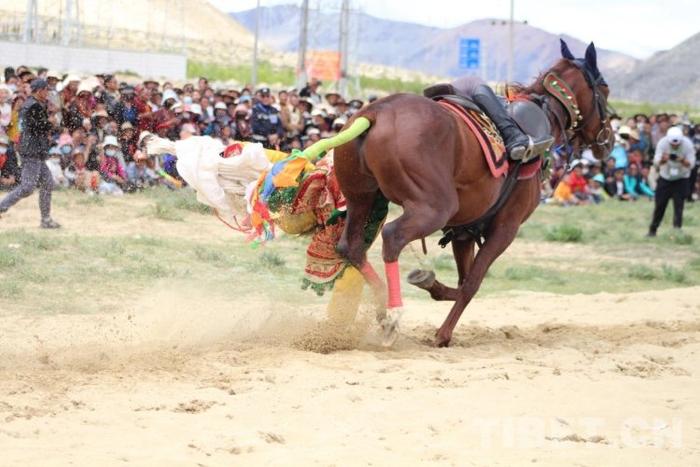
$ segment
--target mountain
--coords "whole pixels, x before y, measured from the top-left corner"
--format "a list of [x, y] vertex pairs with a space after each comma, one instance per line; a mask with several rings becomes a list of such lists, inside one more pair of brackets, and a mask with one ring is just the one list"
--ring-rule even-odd
[[700, 33], [698, 33], [668, 51], [660, 52], [640, 63], [627, 73], [615, 74], [611, 77], [610, 84], [616, 95], [631, 101], [645, 101], [659, 103], [673, 103], [688, 104], [696, 107], [700, 106], [700, 40]]
[[[466, 73], [458, 68], [458, 45], [460, 37], [480, 38], [487, 66], [486, 77], [490, 80], [505, 80], [507, 75], [509, 38], [507, 23], [501, 20], [491, 19], [478, 20], [453, 28], [440, 28], [377, 18], [360, 12], [352, 12], [350, 20], [350, 62], [373, 63], [413, 70], [433, 75], [455, 77]], [[559, 36], [523, 23], [515, 23], [515, 49], [514, 80], [522, 82], [528, 82], [559, 57]], [[261, 41], [272, 49], [288, 52], [297, 51], [301, 9], [293, 5], [261, 7], [260, 30]], [[339, 39], [339, 14], [311, 10], [309, 16], [309, 48], [337, 50]], [[620, 69], [629, 69], [636, 64], [636, 59], [618, 52], [599, 50], [599, 63], [603, 73]], [[239, 22], [250, 30], [255, 27], [256, 9], [230, 13]], [[572, 50], [582, 56], [586, 45], [580, 40], [567, 36], [561, 36], [566, 38]]]

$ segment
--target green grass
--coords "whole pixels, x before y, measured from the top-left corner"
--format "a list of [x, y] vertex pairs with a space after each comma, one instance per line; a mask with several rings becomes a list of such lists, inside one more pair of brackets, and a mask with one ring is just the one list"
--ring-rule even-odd
[[658, 275], [651, 267], [644, 265], [639, 265], [639, 264], [631, 267], [627, 273], [628, 277], [635, 279], [649, 281], [657, 279]]
[[611, 100], [610, 104], [617, 112], [621, 116], [625, 118], [634, 116], [636, 114], [641, 113], [647, 115], [664, 112], [669, 114], [674, 113], [678, 115], [682, 115], [687, 112], [691, 119], [697, 120], [700, 119], [700, 109], [688, 105], [680, 104], [656, 104], [645, 102], [631, 102]]
[[[215, 81], [234, 81], [238, 83], [250, 83], [252, 74], [250, 65], [223, 65], [211, 63], [205, 63], [188, 60], [187, 71], [188, 79], [194, 79], [203, 76]], [[403, 80], [396, 78], [359, 76], [359, 89], [352, 90], [351, 95], [360, 95], [375, 91], [390, 93], [407, 92], [420, 94], [425, 87], [433, 84], [415, 80]], [[294, 85], [296, 80], [294, 68], [290, 67], [276, 67], [267, 62], [261, 62], [258, 68], [258, 81], [269, 85], [287, 87]], [[349, 81], [351, 86], [356, 82], [351, 77]]]
[[160, 201], [158, 201], [153, 205], [152, 205], [150, 210], [150, 214], [153, 218], [162, 220], [171, 221], [182, 221], [185, 219], [183, 217], [171, 204]]
[[[188, 191], [149, 190], [119, 198], [103, 197], [103, 204], [83, 204], [84, 194], [59, 191], [54, 194], [64, 207], [56, 208], [56, 216], [69, 227], [58, 231], [43, 231], [33, 227], [1, 230], [0, 239], [0, 313], [95, 313], [132, 307], [140, 298], [158, 290], [178, 291], [181, 287], [210, 288], [235, 303], [247, 296], [262, 296], [293, 305], [324, 304], [328, 299], [300, 289], [309, 237], [282, 237], [258, 248], [244, 241], [242, 236], [224, 227], [194, 200], [194, 194]], [[657, 238], [647, 240], [645, 236], [653, 205], [647, 202], [627, 203], [610, 202], [602, 205], [567, 208], [542, 205], [522, 228], [523, 235], [492, 265], [478, 296], [498, 295], [523, 290], [568, 294], [609, 292], [617, 293], [700, 285], [700, 244], [685, 239], [700, 236], [700, 223], [688, 223], [681, 241], [673, 238], [669, 212]], [[432, 266], [441, 282], [455, 286], [457, 274], [450, 248], [442, 249], [436, 245], [440, 234], [427, 238], [428, 257], [405, 250], [400, 259], [402, 275], [417, 267]], [[368, 255], [381, 275], [381, 242], [376, 242]], [[403, 291], [407, 298], [429, 300], [426, 292], [404, 284]], [[124, 222], [125, 227], [108, 234], [99, 228], [106, 218], [115, 223]], [[687, 218], [700, 215], [700, 206], [693, 204], [686, 208]], [[161, 206], [160, 215], [142, 215], [153, 206]], [[64, 220], [64, 214], [75, 209], [80, 215]], [[391, 207], [392, 217], [400, 213], [400, 208]], [[550, 240], [554, 231], [558, 241]], [[573, 238], [580, 241], [559, 241]]]
[[76, 204], [87, 206], [102, 206], [106, 203], [103, 196], [93, 195], [91, 196], [87, 195], [76, 200]]
[[664, 265], [662, 268], [663, 275], [666, 280], [669, 281], [680, 284], [687, 283], [688, 278], [685, 272], [673, 266], [668, 265]]
[[420, 81], [412, 80], [405, 81], [397, 78], [379, 77], [373, 77], [361, 76], [359, 80], [361, 89], [372, 90], [394, 93], [404, 92], [409, 93], [422, 94], [423, 89], [433, 83], [428, 83]]
[[[223, 65], [211, 63], [204, 63], [188, 60], [187, 67], [187, 77], [190, 79], [195, 79], [202, 76], [214, 81], [235, 81], [239, 83], [250, 83], [252, 75], [252, 68], [248, 65]], [[277, 67], [273, 66], [268, 62], [263, 61], [259, 63], [258, 72], [258, 81], [261, 83], [266, 83], [270, 85], [277, 85], [290, 86], [294, 84], [295, 80], [295, 75], [294, 68], [290, 67]]]
[[548, 241], [561, 242], [581, 242], [583, 239], [583, 233], [582, 229], [576, 226], [568, 224], [563, 224], [549, 228], [545, 236]]
[[165, 208], [189, 211], [202, 214], [208, 214], [213, 211], [210, 207], [197, 201], [195, 193], [188, 189], [183, 190], [173, 191], [163, 187], [158, 187], [144, 191], [142, 196], [152, 199]]

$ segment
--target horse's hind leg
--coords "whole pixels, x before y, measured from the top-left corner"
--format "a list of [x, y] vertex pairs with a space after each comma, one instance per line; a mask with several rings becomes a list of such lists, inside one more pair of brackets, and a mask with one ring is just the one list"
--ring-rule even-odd
[[437, 301], [456, 301], [459, 295], [459, 287], [464, 281], [470, 272], [474, 259], [475, 240], [453, 240], [452, 245], [454, 258], [458, 269], [458, 287], [454, 288], [445, 285], [436, 279], [433, 271], [417, 270], [412, 271], [409, 275], [409, 283], [425, 290], [429, 292], [432, 298]]

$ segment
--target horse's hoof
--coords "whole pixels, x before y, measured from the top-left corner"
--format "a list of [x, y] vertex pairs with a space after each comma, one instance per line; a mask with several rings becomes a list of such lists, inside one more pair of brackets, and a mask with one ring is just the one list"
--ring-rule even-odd
[[443, 335], [439, 329], [436, 333], [436, 335], [435, 346], [439, 348], [444, 348], [449, 346], [451, 339], [451, 334], [449, 335]]
[[399, 336], [399, 322], [403, 312], [403, 308], [395, 308], [387, 310], [386, 316], [380, 324], [382, 332], [382, 346], [387, 348], [391, 347], [395, 343]]
[[416, 269], [408, 273], [407, 280], [410, 284], [425, 290], [429, 290], [434, 284], [436, 279], [434, 271], [430, 271], [424, 270]]

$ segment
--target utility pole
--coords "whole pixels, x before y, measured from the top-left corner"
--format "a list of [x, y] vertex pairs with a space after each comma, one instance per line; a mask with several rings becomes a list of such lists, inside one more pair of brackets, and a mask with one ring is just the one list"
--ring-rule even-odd
[[306, 70], [306, 54], [307, 44], [308, 24], [309, 0], [303, 0], [300, 14], [301, 18], [300, 25], [300, 35], [297, 68], [297, 87], [300, 89], [304, 87], [307, 81]]
[[27, 3], [25, 19], [25, 25], [23, 33], [23, 42], [27, 43], [31, 41], [36, 39], [37, 31], [37, 0], [27, 0]]
[[343, 0], [340, 18], [340, 39], [339, 43], [340, 65], [340, 72], [339, 93], [343, 96], [347, 96], [347, 81], [348, 67], [349, 19], [350, 14], [349, 7], [349, 0]]
[[72, 14], [73, 0], [66, 0], [66, 3], [63, 20], [62, 45], [66, 46], [70, 44], [72, 40], [73, 30], [72, 18]]
[[507, 79], [508, 83], [513, 82], [514, 56], [514, 0], [510, 0], [510, 10], [509, 33], [509, 51], [508, 72]]
[[258, 75], [258, 53], [260, 13], [260, 0], [257, 0], [254, 37], [253, 61], [252, 70], [252, 75], [251, 80], [254, 92], [257, 87]]

